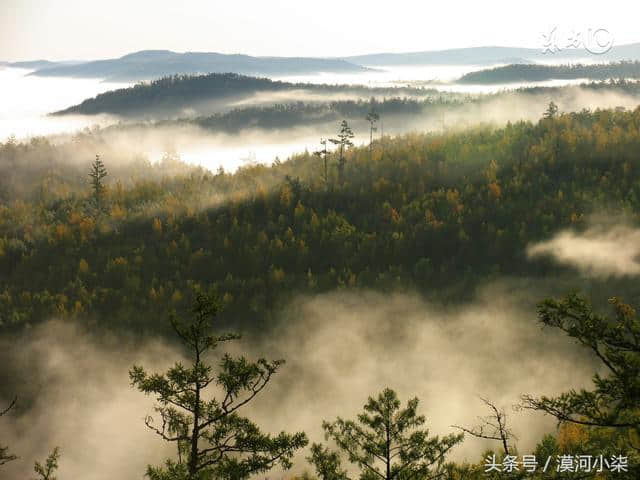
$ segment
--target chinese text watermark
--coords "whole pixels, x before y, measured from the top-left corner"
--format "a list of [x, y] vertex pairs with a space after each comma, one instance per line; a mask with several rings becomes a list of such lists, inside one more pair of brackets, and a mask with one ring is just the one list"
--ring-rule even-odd
[[490, 455], [485, 460], [484, 471], [487, 473], [495, 472], [508, 473], [523, 471], [528, 473], [553, 471], [560, 472], [569, 472], [600, 473], [605, 471], [618, 473], [623, 472], [628, 472], [628, 457], [620, 455], [607, 458], [602, 455], [595, 456], [591, 455], [563, 455], [549, 456], [545, 459], [538, 460], [535, 455], [523, 455], [520, 457], [512, 455], [508, 455], [503, 458], [501, 462], [498, 462], [495, 455]]

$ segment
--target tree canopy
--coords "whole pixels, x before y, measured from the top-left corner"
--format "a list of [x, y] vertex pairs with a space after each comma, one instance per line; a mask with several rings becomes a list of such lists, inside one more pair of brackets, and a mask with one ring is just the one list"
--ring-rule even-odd
[[[155, 395], [159, 403], [155, 410], [161, 417], [161, 426], [156, 426], [152, 417], [147, 417], [145, 424], [164, 440], [177, 443], [178, 461], [168, 459], [165, 467], [148, 467], [147, 475], [153, 480], [182, 478], [190, 480], [215, 478], [244, 479], [255, 473], [267, 472], [276, 465], [289, 469], [294, 452], [308, 443], [304, 432], [289, 434], [282, 432], [275, 436], [262, 433], [256, 424], [239, 414], [239, 410], [254, 399], [267, 385], [273, 376], [283, 364], [283, 360], [269, 361], [264, 358], [252, 363], [243, 356], [235, 358], [226, 353], [219, 362], [217, 375], [213, 373], [213, 367], [206, 363], [206, 355], [223, 343], [238, 339], [238, 334], [212, 334], [212, 322], [221, 306], [215, 298], [202, 295], [197, 297], [193, 309], [193, 318], [185, 322], [172, 314], [171, 324], [176, 334], [188, 349], [192, 362], [189, 367], [178, 362], [164, 374], [148, 374], [141, 366], [134, 366], [130, 372], [131, 383], [142, 392]], [[209, 394], [207, 388], [215, 384], [221, 391], [220, 399]]]
[[[419, 401], [416, 397], [409, 400], [405, 408], [401, 408], [401, 403], [394, 391], [386, 387], [377, 397], [370, 397], [364, 407], [364, 412], [358, 415], [356, 421], [339, 418], [332, 422], [322, 422], [326, 438], [332, 440], [346, 456], [347, 460], [357, 466], [361, 473], [361, 478], [390, 480], [399, 479], [407, 480], [412, 478], [427, 479], [440, 477], [444, 470], [445, 460], [451, 449], [463, 440], [463, 435], [430, 436], [428, 430], [423, 428], [427, 418], [417, 413]], [[332, 480], [347, 479], [346, 471], [342, 470], [339, 456], [318, 444], [314, 444], [310, 460], [315, 466], [318, 474], [322, 480]]]

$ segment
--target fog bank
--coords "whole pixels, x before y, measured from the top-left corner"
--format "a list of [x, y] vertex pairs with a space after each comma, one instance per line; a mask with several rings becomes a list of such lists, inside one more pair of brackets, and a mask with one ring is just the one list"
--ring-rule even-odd
[[[535, 300], [504, 284], [490, 286], [478, 294], [474, 302], [455, 307], [432, 304], [411, 293], [340, 292], [296, 299], [283, 313], [279, 327], [265, 335], [250, 331], [242, 341], [232, 344], [228, 350], [252, 357], [284, 358], [288, 361], [269, 386], [244, 412], [269, 432], [306, 430], [311, 441], [322, 441], [321, 422], [340, 416], [350, 418], [360, 411], [368, 396], [390, 387], [397, 390], [403, 402], [416, 395], [433, 434], [452, 433], [451, 424], [474, 425], [477, 416], [486, 414], [478, 394], [509, 410], [522, 393], [551, 394], [586, 385], [595, 367], [586, 354], [557, 332], [540, 331], [532, 306]], [[21, 402], [16, 410], [0, 420], [7, 435], [5, 442], [20, 459], [3, 467], [9, 478], [26, 478], [35, 459], [43, 459], [56, 444], [62, 447], [59, 478], [83, 478], [89, 480], [142, 478], [147, 463], [156, 464], [176, 451], [144, 427], [143, 417], [152, 412], [153, 401], [129, 387], [127, 371], [133, 363], [141, 363], [151, 372], [164, 370], [179, 355], [175, 349], [159, 339], [136, 344], [124, 337], [103, 337], [90, 330], [58, 321], [50, 321], [28, 332], [17, 341], [3, 340], [2, 351], [4, 375], [12, 379], [1, 392], [5, 402], [14, 394], [34, 402]], [[541, 415], [525, 412], [510, 415], [520, 451], [529, 453], [544, 433], [553, 429], [554, 423]], [[469, 438], [454, 452], [454, 458], [476, 460], [488, 443]], [[297, 456], [295, 471], [309, 470], [304, 451]]]

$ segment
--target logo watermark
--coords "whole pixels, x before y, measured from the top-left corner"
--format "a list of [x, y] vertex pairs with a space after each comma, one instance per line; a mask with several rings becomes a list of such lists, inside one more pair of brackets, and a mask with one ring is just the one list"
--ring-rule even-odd
[[589, 28], [585, 31], [571, 30], [564, 31], [555, 26], [551, 30], [542, 34], [542, 54], [552, 53], [551, 54], [568, 49], [578, 49], [582, 48], [592, 54], [598, 55], [606, 53], [611, 50], [614, 44], [614, 39], [612, 34], [605, 28]]
[[563, 455], [549, 456], [545, 459], [538, 460], [535, 455], [522, 455], [520, 462], [518, 456], [512, 455], [506, 455], [501, 462], [498, 462], [495, 454], [485, 458], [484, 473], [497, 472], [510, 473], [522, 471], [532, 473], [537, 471], [544, 472], [551, 471], [564, 472], [600, 473], [605, 471], [617, 473], [628, 472], [629, 465], [627, 456], [618, 455], [607, 458], [602, 455], [595, 456], [589, 455]]

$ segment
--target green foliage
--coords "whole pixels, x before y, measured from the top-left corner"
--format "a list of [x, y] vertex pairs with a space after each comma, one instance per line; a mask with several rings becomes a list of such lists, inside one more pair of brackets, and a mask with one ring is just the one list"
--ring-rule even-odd
[[[163, 439], [177, 444], [179, 462], [167, 461], [165, 468], [149, 467], [148, 474], [152, 479], [185, 478], [192, 480], [210, 478], [244, 479], [255, 473], [266, 472], [278, 464], [284, 469], [290, 468], [293, 453], [308, 443], [304, 433], [287, 434], [283, 432], [275, 436], [264, 434], [249, 419], [239, 416], [238, 411], [257, 396], [265, 387], [284, 362], [261, 359], [254, 363], [243, 357], [234, 358], [226, 353], [219, 362], [217, 375], [213, 373], [213, 367], [205, 362], [205, 356], [220, 344], [240, 338], [234, 334], [215, 335], [211, 332], [213, 319], [221, 306], [215, 298], [199, 295], [194, 305], [192, 321], [185, 322], [172, 315], [171, 320], [172, 327], [189, 351], [192, 361], [191, 367], [177, 363], [164, 374], [147, 374], [141, 366], [134, 366], [130, 372], [131, 383], [142, 392], [155, 395], [159, 405], [155, 408], [162, 421], [162, 427], [155, 426], [152, 417], [147, 417], [145, 424]], [[207, 397], [207, 386], [216, 385], [222, 392], [221, 398]]]
[[410, 88], [406, 87], [394, 88], [368, 88], [363, 86], [298, 83], [291, 83], [230, 73], [213, 73], [205, 75], [176, 75], [165, 77], [131, 87], [113, 90], [98, 95], [79, 104], [55, 113], [56, 115], [71, 114], [81, 114], [90, 115], [102, 113], [125, 115], [140, 115], [144, 113], [178, 113], [188, 108], [200, 109], [200, 104], [208, 100], [227, 101], [267, 92], [291, 92], [303, 90], [319, 94], [349, 93], [354, 95], [379, 95], [384, 97], [411, 96], [423, 96], [437, 93], [436, 89]]
[[373, 132], [377, 131], [376, 123], [380, 120], [380, 116], [376, 110], [376, 104], [375, 99], [371, 98], [371, 104], [370, 109], [365, 118], [369, 122], [370, 126], [370, 131], [369, 154], [370, 160], [372, 159], [373, 149]]
[[592, 352], [604, 364], [606, 375], [596, 373], [593, 378], [593, 389], [571, 390], [556, 397], [536, 397], [529, 395], [523, 396], [523, 407], [551, 415], [557, 419], [561, 428], [560, 445], [547, 435], [538, 447], [541, 452], [583, 454], [590, 455], [597, 452], [607, 458], [622, 455], [628, 458], [629, 467], [627, 472], [611, 473], [611, 478], [637, 478], [640, 473], [640, 364], [640, 324], [635, 310], [617, 298], [609, 299], [614, 311], [613, 317], [597, 314], [586, 299], [574, 293], [560, 299], [548, 299], [539, 304], [538, 313], [541, 323], [546, 326], [558, 329]]
[[558, 329], [590, 350], [606, 366], [607, 376], [596, 374], [593, 379], [594, 389], [590, 391], [583, 389], [579, 391], [572, 390], [556, 398], [524, 396], [525, 406], [554, 416], [561, 422], [571, 422], [591, 426], [612, 427], [635, 431], [636, 435], [640, 434], [640, 323], [634, 309], [617, 298], [612, 298], [610, 302], [616, 312], [613, 318], [597, 314], [584, 298], [576, 294], [571, 294], [561, 299], [548, 299], [540, 304], [538, 312], [540, 320], [544, 325]]
[[344, 185], [344, 171], [346, 163], [345, 152], [349, 147], [353, 146], [353, 142], [351, 141], [355, 136], [351, 128], [346, 120], [342, 120], [340, 124], [340, 129], [337, 135], [337, 138], [330, 138], [329, 141], [338, 147], [338, 180], [340, 185]]
[[[232, 175], [164, 164], [114, 162], [110, 170], [111, 188], [104, 190], [104, 204], [110, 206], [97, 223], [86, 207], [89, 199], [83, 170], [63, 161], [72, 151], [46, 142], [0, 144], [1, 185], [9, 191], [0, 206], [0, 328], [20, 329], [50, 316], [92, 318], [107, 328], [158, 331], [156, 319], [169, 309], [186, 310], [198, 293], [216, 293], [225, 300], [221, 321], [254, 328], [257, 315], [268, 325], [276, 308], [292, 295], [358, 287], [380, 290], [409, 287], [425, 294], [437, 287], [444, 300], [464, 300], [474, 287], [500, 274], [550, 279], [568, 270], [544, 260], [532, 261], [524, 254], [529, 243], [544, 240], [561, 229], [584, 229], [588, 216], [604, 206], [638, 220], [640, 193], [638, 154], [640, 147], [640, 109], [630, 112], [608, 110], [561, 114], [534, 124], [522, 121], [499, 129], [481, 128], [446, 134], [413, 134], [385, 139], [385, 156], [375, 150], [370, 161], [368, 148], [351, 148], [345, 152], [344, 185], [328, 190], [318, 157], [306, 152], [271, 167], [259, 165], [242, 168]], [[85, 140], [95, 152], [98, 141], [88, 134]], [[336, 175], [335, 160], [329, 164], [329, 179]], [[622, 286], [609, 279], [607, 288], [619, 290]]]
[[[358, 415], [357, 421], [347, 420], [340, 418], [333, 422], [323, 422], [326, 438], [334, 441], [338, 448], [345, 453], [349, 462], [355, 464], [360, 470], [364, 479], [380, 478], [385, 480], [417, 478], [426, 478], [444, 473], [445, 458], [452, 448], [463, 440], [463, 435], [450, 435], [443, 437], [430, 437], [428, 430], [420, 428], [426, 423], [425, 417], [417, 414], [418, 398], [409, 399], [406, 407], [402, 409], [396, 393], [388, 387], [375, 398], [370, 397], [364, 407], [364, 412]], [[320, 445], [314, 444], [310, 460], [315, 465], [318, 475], [324, 480], [337, 480], [347, 478], [345, 471], [341, 469], [339, 457]]]
[[96, 155], [96, 159], [92, 164], [90, 172], [89, 171], [90, 182], [93, 192], [93, 201], [95, 209], [99, 212], [103, 209], [102, 201], [105, 189], [103, 180], [108, 176], [107, 170], [99, 155]]
[[[9, 448], [0, 446], [0, 466], [5, 464], [18, 458], [16, 456], [9, 453]], [[17, 398], [14, 398], [12, 402], [4, 410], [0, 411], [0, 417], [1, 417], [8, 413], [15, 405]]]
[[326, 447], [320, 444], [315, 443], [310, 447], [311, 455], [306, 459], [315, 467], [318, 477], [322, 480], [348, 480], [347, 472], [341, 466], [341, 462], [340, 455], [336, 452], [330, 450]]
[[556, 104], [552, 101], [553, 102], [550, 102], [548, 107], [546, 111], [544, 112], [543, 117], [547, 119], [550, 119], [555, 118], [558, 113], [558, 108]]
[[458, 80], [461, 83], [473, 83], [482, 84], [541, 81], [556, 79], [580, 79], [584, 78], [598, 80], [613, 78], [640, 78], [640, 61], [621, 61], [617, 62], [587, 65], [583, 64], [553, 65], [523, 64], [513, 64], [467, 73]]
[[329, 187], [328, 158], [329, 152], [327, 149], [327, 139], [321, 139], [320, 142], [323, 148], [317, 151], [314, 151], [313, 154], [323, 161], [322, 178], [326, 188], [328, 189]]
[[47, 458], [44, 465], [36, 461], [34, 465], [34, 470], [39, 477], [39, 478], [34, 480], [57, 480], [57, 477], [54, 476], [55, 471], [58, 469], [58, 462], [60, 458], [61, 454], [59, 447], [55, 447], [51, 454]]

